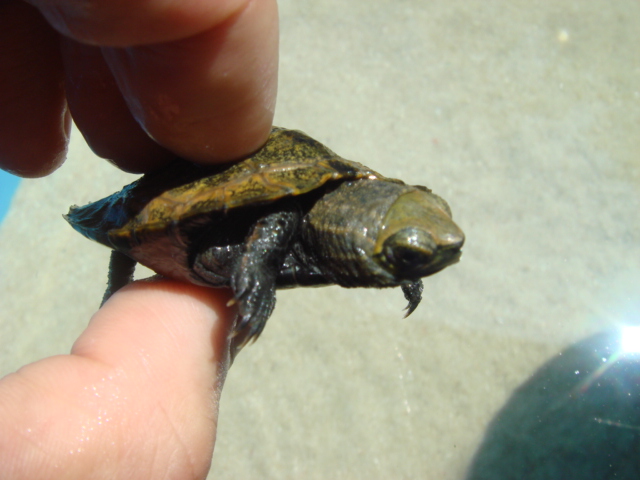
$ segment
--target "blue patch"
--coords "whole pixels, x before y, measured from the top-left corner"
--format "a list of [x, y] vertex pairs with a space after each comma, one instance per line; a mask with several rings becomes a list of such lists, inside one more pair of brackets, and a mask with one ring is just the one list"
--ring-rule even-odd
[[8, 211], [12, 198], [19, 184], [20, 178], [4, 171], [0, 169], [0, 223]]

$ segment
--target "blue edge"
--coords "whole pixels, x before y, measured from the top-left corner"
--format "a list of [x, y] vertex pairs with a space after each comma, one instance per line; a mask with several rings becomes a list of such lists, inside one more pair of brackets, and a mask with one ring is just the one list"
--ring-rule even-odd
[[11, 200], [19, 184], [20, 178], [0, 170], [0, 223], [1, 223], [8, 211], [10, 206]]

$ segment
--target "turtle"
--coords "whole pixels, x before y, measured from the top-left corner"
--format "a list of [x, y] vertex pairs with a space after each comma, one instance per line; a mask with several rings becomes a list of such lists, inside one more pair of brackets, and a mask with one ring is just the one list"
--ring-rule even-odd
[[79, 233], [112, 249], [108, 283], [103, 303], [117, 290], [132, 281], [135, 265], [139, 262], [164, 277], [211, 287], [231, 287], [238, 312], [234, 332], [242, 346], [260, 335], [274, 308], [277, 289], [338, 284], [343, 287], [400, 287], [408, 303], [406, 317], [420, 304], [423, 288], [421, 278], [435, 273], [459, 260], [465, 236], [454, 222], [447, 202], [424, 186], [413, 186], [396, 179], [388, 178], [357, 162], [342, 158], [321, 143], [299, 131], [273, 127], [265, 145], [253, 155], [235, 163], [211, 166], [197, 165], [181, 160], [143, 176], [112, 195], [82, 207], [72, 206], [65, 218]]

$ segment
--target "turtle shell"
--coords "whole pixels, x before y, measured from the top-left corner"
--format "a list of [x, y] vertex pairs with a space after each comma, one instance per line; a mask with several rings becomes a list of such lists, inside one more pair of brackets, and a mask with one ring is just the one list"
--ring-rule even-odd
[[117, 250], [128, 253], [149, 238], [165, 235], [178, 224], [202, 215], [222, 212], [232, 215], [235, 208], [266, 205], [286, 197], [302, 196], [331, 182], [363, 178], [384, 178], [383, 176], [359, 163], [341, 158], [319, 142], [299, 131], [274, 127], [265, 146], [251, 156], [234, 164], [203, 167], [183, 162], [177, 162], [157, 172], [145, 175], [115, 194], [83, 207], [72, 207], [66, 218], [74, 228], [85, 236]]

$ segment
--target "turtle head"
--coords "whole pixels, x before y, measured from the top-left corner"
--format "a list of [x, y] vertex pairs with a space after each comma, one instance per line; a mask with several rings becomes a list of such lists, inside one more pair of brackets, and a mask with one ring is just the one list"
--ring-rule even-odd
[[399, 196], [388, 210], [377, 238], [374, 253], [374, 260], [397, 280], [415, 280], [435, 273], [459, 260], [465, 237], [461, 229], [453, 222], [449, 206], [443, 199], [422, 187], [418, 187]]

